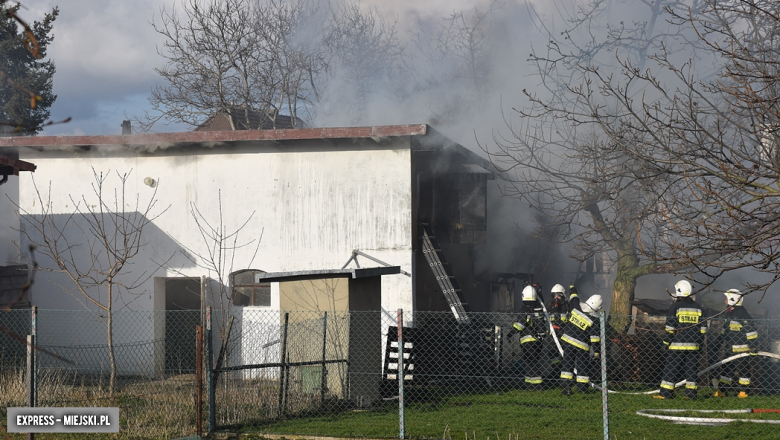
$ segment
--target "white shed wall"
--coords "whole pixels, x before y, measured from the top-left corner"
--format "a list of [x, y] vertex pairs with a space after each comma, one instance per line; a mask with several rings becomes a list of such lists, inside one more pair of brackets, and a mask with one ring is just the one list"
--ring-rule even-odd
[[[20, 205], [32, 214], [41, 212], [32, 179], [45, 195], [51, 181], [52, 212], [65, 215], [74, 211], [71, 196], [78, 199], [83, 193], [92, 204], [93, 167], [98, 172], [132, 172], [126, 194], [132, 206], [139, 195], [142, 205], [154, 192], [142, 182], [149, 176], [158, 182], [156, 214], [167, 208], [147, 231], [147, 246], [132, 268], [134, 277], [145, 271], [154, 272], [154, 276], [213, 276], [184, 257], [183, 252], [206, 254], [207, 249], [189, 209], [195, 205], [213, 226], [218, 223], [220, 197], [224, 225], [228, 231], [236, 230], [254, 213], [252, 219], [241, 233], [239, 242], [262, 237], [253, 262], [254, 245], [236, 251], [233, 269], [256, 268], [271, 272], [339, 268], [348, 260], [353, 249], [358, 249], [411, 273], [411, 161], [408, 141], [398, 141], [397, 145], [380, 149], [346, 149], [342, 151], [310, 151], [290, 149], [272, 151], [133, 157], [107, 157], [93, 152], [64, 158], [48, 158], [44, 155], [35, 155], [36, 172], [20, 176]], [[34, 303], [43, 308], [82, 309], [83, 305], [66, 294], [52, 282], [68, 285], [60, 275], [49, 283], [44, 276], [34, 287]], [[400, 307], [410, 310], [412, 305], [412, 283], [410, 277], [401, 274], [383, 277], [383, 308], [393, 311]], [[139, 290], [146, 293], [127, 306], [134, 310], [153, 310], [153, 283], [151, 279]], [[168, 269], [158, 269], [156, 264], [171, 258]], [[376, 266], [371, 261], [360, 259], [361, 266]], [[115, 186], [119, 180], [113, 175], [106, 183]]]

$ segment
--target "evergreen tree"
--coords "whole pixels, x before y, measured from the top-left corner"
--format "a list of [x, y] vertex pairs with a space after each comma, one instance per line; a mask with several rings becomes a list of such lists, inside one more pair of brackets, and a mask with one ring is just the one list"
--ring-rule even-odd
[[[59, 13], [57, 6], [39, 22], [33, 22], [27, 30], [15, 17], [20, 5], [12, 6], [0, 0], [0, 124], [5, 132], [11, 131], [23, 135], [33, 135], [38, 133], [49, 116], [49, 109], [57, 97], [52, 92], [52, 78], [55, 72], [55, 66], [52, 60], [46, 60], [47, 47], [53, 39], [52, 31], [53, 23]], [[32, 35], [33, 39], [28, 36], [28, 30]]]

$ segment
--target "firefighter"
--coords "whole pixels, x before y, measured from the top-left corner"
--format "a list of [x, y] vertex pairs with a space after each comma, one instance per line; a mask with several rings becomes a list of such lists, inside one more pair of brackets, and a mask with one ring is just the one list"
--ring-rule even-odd
[[697, 371], [699, 356], [699, 352], [706, 330], [706, 324], [702, 321], [703, 309], [691, 298], [692, 286], [687, 280], [680, 280], [675, 285], [675, 294], [676, 301], [672, 303], [667, 315], [665, 327], [667, 338], [663, 341], [667, 348], [664, 370], [659, 394], [652, 396], [658, 399], [670, 399], [674, 397], [675, 385], [678, 370], [682, 365], [686, 381], [685, 390], [685, 399], [695, 399], [697, 395]]
[[[547, 306], [548, 313], [551, 326], [554, 332], [553, 336], [559, 340], [562, 335], [563, 327], [567, 321], [568, 309], [568, 305], [566, 299], [564, 287], [560, 284], [556, 284], [551, 290], [551, 298]], [[558, 345], [553, 339], [547, 345], [551, 360], [551, 365], [558, 365], [562, 360], [561, 353], [559, 352]]]
[[[562, 381], [562, 395], [571, 395], [575, 369], [577, 370], [576, 377], [577, 388], [582, 392], [588, 391], [590, 384], [590, 344], [595, 344], [600, 342], [598, 313], [602, 305], [602, 299], [600, 295], [593, 295], [584, 303], [570, 301], [568, 319], [561, 340], [564, 344], [564, 356], [560, 377]], [[594, 354], [599, 354], [597, 349]]]
[[747, 391], [751, 384], [751, 360], [757, 353], [758, 332], [751, 326], [752, 318], [742, 305], [744, 295], [738, 290], [732, 289], [725, 292], [727, 309], [723, 316], [723, 323], [720, 340], [720, 348], [725, 346], [724, 359], [740, 353], [749, 353], [750, 355], [735, 360], [721, 366], [721, 372], [719, 381], [721, 385], [714, 395], [718, 397], [726, 396], [728, 390], [739, 390], [737, 397], [742, 398], [748, 397]]
[[565, 295], [565, 288], [560, 284], [556, 284], [551, 290], [551, 298], [547, 308], [551, 324], [559, 338], [562, 333], [563, 326], [567, 322], [568, 306]]
[[542, 377], [543, 369], [542, 354], [543, 342], [548, 333], [548, 325], [544, 315], [539, 296], [540, 285], [525, 285], [522, 294], [522, 307], [518, 321], [513, 324], [514, 331], [519, 332], [522, 351], [522, 356], [525, 367], [525, 384], [528, 389], [541, 389], [543, 381]]

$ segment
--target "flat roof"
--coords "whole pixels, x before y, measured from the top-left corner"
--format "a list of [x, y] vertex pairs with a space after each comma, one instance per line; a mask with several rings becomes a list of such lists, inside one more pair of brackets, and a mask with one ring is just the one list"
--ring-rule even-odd
[[309, 128], [289, 129], [183, 132], [124, 135], [69, 136], [30, 136], [0, 137], [0, 147], [32, 147], [88, 145], [133, 145], [191, 143], [200, 142], [271, 141], [362, 138], [376, 138], [410, 136], [422, 136], [427, 135], [430, 127], [426, 124], [402, 125], [355, 127]]
[[396, 274], [400, 274], [400, 266], [389, 266], [387, 267], [355, 268], [324, 270], [293, 271], [289, 272], [282, 272], [260, 273], [255, 274], [255, 283], [293, 281], [332, 278], [350, 278], [354, 279]]

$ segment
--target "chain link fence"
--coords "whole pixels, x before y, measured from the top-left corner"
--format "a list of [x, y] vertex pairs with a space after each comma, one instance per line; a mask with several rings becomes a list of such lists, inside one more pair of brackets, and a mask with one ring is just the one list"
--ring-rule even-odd
[[[671, 352], [664, 343], [664, 318], [639, 318], [628, 335], [604, 333], [604, 349], [596, 340], [575, 364], [565, 359], [581, 350], [547, 332], [534, 342], [524, 343], [524, 334], [513, 327], [519, 314], [471, 313], [467, 322], [458, 323], [449, 312], [419, 312], [403, 315], [403, 405], [399, 407], [399, 339], [397, 315], [380, 312], [327, 313], [321, 312], [271, 312], [246, 309], [235, 318], [227, 341], [225, 363], [216, 371], [216, 429], [257, 431], [278, 434], [376, 437], [443, 438], [654, 438], [660, 436], [699, 435], [703, 438], [730, 438], [748, 433], [753, 438], [776, 438], [780, 414], [780, 366], [778, 352], [780, 321], [756, 320], [750, 324], [757, 330], [756, 354], [734, 358], [720, 333], [724, 322], [713, 320], [701, 348], [691, 355], [696, 358], [696, 399], [683, 399], [684, 391], [677, 391], [678, 398], [656, 399]], [[749, 374], [751, 383], [745, 387], [746, 398], [738, 398], [738, 390], [711, 382], [726, 372], [738, 378]], [[571, 395], [564, 395], [561, 373], [573, 364]], [[687, 389], [683, 368], [673, 375], [678, 389]], [[602, 393], [602, 357], [608, 392]], [[727, 397], [715, 397], [719, 389]]]
[[0, 312], [0, 324], [10, 332], [0, 333], [0, 408], [27, 406], [25, 373], [27, 345], [8, 333], [23, 337], [36, 333], [37, 402], [40, 407], [120, 407], [121, 431], [143, 438], [152, 437], [162, 438], [179, 437], [195, 433], [195, 397], [196, 327], [201, 321], [201, 311], [113, 312], [111, 322], [113, 332], [112, 351], [108, 343], [108, 320], [105, 313], [82, 311], [40, 310], [34, 320], [30, 310], [12, 310]]
[[[699, 350], [692, 350], [676, 361], [665, 343], [664, 318], [638, 316], [627, 334], [597, 332], [604, 344], [592, 339], [588, 352], [560, 338], [564, 332], [546, 330], [531, 341], [514, 324], [523, 320], [519, 314], [472, 313], [458, 323], [449, 312], [405, 312], [401, 318], [394, 312], [284, 312], [238, 307], [230, 315], [215, 314], [212, 323], [213, 406], [204, 401], [204, 421], [213, 413], [212, 428], [221, 431], [247, 431], [274, 434], [382, 438], [505, 439], [536, 438], [652, 438], [681, 436], [707, 438], [776, 438], [780, 412], [780, 320], [755, 320], [743, 324], [756, 333], [747, 352], [734, 352], [730, 321], [714, 319], [709, 322]], [[29, 309], [0, 312], [0, 325], [20, 336], [36, 331], [38, 340], [38, 406], [119, 406], [123, 433], [135, 438], [166, 438], [193, 435], [196, 427], [195, 328], [204, 319], [199, 311], [151, 312], [118, 312], [112, 317], [115, 379], [112, 401], [110, 360], [105, 317], [91, 312], [42, 310], [34, 324]], [[2, 407], [25, 406], [25, 345], [0, 332], [0, 395]], [[675, 384], [671, 398], [655, 400], [663, 382]], [[686, 381], [686, 365], [694, 365], [696, 382]], [[677, 371], [664, 374], [672, 362], [680, 363]], [[570, 369], [572, 378], [567, 383], [560, 377]], [[571, 385], [571, 395], [563, 395], [564, 384]]]

